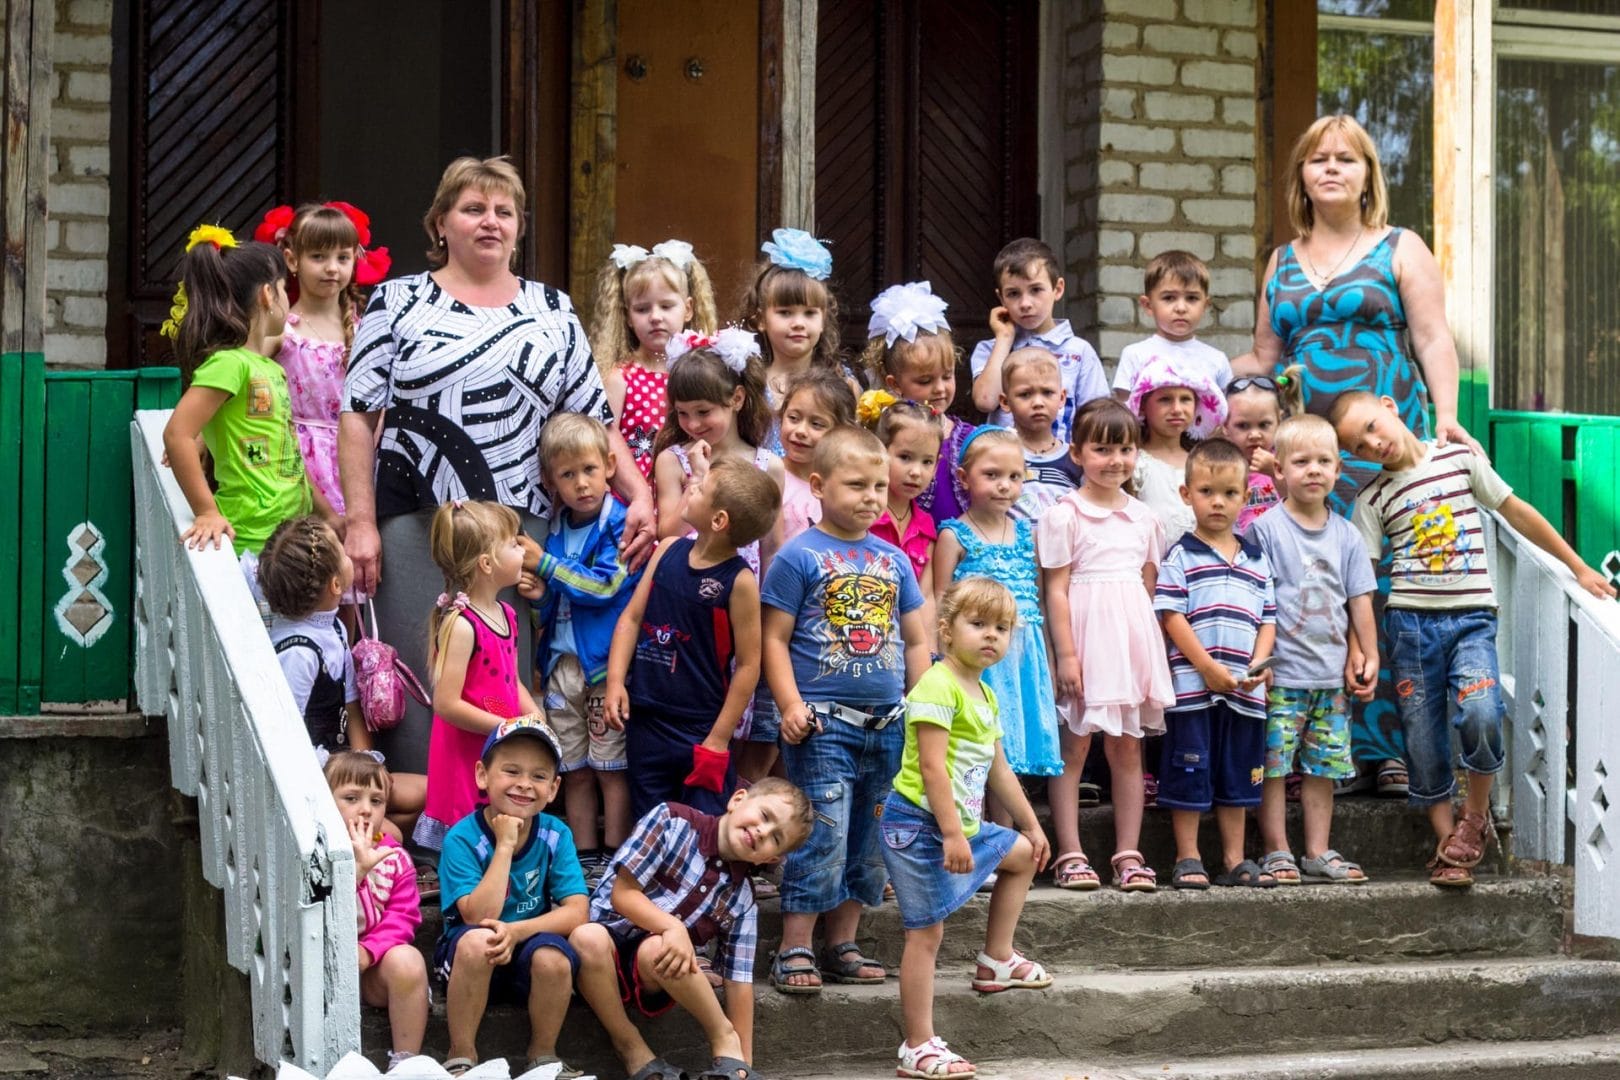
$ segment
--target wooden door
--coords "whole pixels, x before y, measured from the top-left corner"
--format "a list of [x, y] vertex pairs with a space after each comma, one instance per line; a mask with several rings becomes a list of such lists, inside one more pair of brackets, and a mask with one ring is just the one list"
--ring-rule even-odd
[[[986, 335], [985, 322], [994, 300], [989, 268], [1001, 245], [1037, 230], [1037, 122], [1038, 4], [1013, 0], [819, 0], [816, 78], [816, 234], [831, 240], [844, 314], [844, 338], [856, 349], [864, 339], [870, 299], [886, 285], [925, 277], [950, 304], [947, 315], [963, 347]], [[968, 398], [964, 379], [957, 400]]]

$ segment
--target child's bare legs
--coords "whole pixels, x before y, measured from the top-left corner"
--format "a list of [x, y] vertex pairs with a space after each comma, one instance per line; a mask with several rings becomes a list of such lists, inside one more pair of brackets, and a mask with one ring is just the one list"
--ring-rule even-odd
[[1116, 851], [1134, 850], [1139, 847], [1140, 832], [1144, 811], [1143, 772], [1141, 740], [1135, 737], [1103, 735], [1103, 745], [1112, 778], [1112, 803], [1114, 810], [1116, 841]]
[[[1304, 842], [1304, 855], [1309, 858], [1317, 858], [1330, 848], [1330, 838], [1333, 809], [1333, 780], [1327, 777], [1304, 775], [1302, 779], [1301, 796]], [[1283, 781], [1278, 780], [1278, 810], [1279, 826], [1284, 813], [1282, 787]], [[1272, 783], [1268, 779], [1267, 788]]]
[[740, 779], [751, 784], [771, 774], [772, 766], [776, 764], [778, 752], [776, 743], [745, 741], [733, 741], [732, 746], [733, 762]]
[[[828, 945], [856, 940], [862, 907], [859, 900], [850, 899], [824, 914], [824, 936]], [[781, 947], [782, 952], [794, 947], [812, 949], [814, 926], [817, 918], [816, 914], [784, 913]], [[786, 985], [805, 986], [819, 985], [819, 976], [812, 972], [786, 976]], [[877, 977], [884, 973], [882, 968], [875, 964], [867, 964], [858, 969], [856, 977]]]
[[[1082, 851], [1079, 831], [1078, 791], [1082, 772], [1088, 754], [1091, 737], [1075, 735], [1064, 723], [1060, 728], [1060, 743], [1063, 768], [1061, 775], [1053, 777], [1048, 781], [1050, 805], [1058, 853]], [[1138, 764], [1137, 773], [1138, 828], [1140, 824], [1141, 787], [1140, 782], [1141, 770]]]
[[720, 1003], [715, 991], [700, 971], [689, 971], [675, 978], [666, 979], [658, 974], [655, 966], [665, 949], [663, 938], [650, 935], [640, 943], [636, 955], [637, 972], [643, 986], [651, 990], [662, 990], [695, 1019], [705, 1034], [713, 1057], [745, 1058], [740, 1037]]
[[1014, 934], [1035, 873], [1033, 850], [1028, 839], [1021, 834], [997, 868], [997, 882], [991, 894], [987, 922], [985, 953], [993, 959], [1003, 961], [1012, 957]]
[[387, 1007], [391, 1027], [392, 1049], [397, 1054], [420, 1054], [429, 1011], [427, 970], [422, 954], [406, 943], [389, 949], [380, 960], [361, 973], [360, 982], [362, 1001], [371, 1007]]
[[[1261, 803], [1258, 814], [1262, 842], [1265, 852], [1290, 851], [1286, 830], [1286, 780], [1281, 777], [1268, 777], [1263, 781]], [[1310, 814], [1306, 814], [1306, 853], [1310, 854]], [[1328, 780], [1328, 809], [1329, 821], [1331, 816], [1332, 781]], [[1325, 843], [1327, 833], [1325, 826], [1322, 836]], [[1302, 804], [1305, 800], [1304, 790], [1302, 786]]]
[[1012, 815], [993, 794], [987, 790], [984, 797], [983, 812], [983, 818], [1005, 827], [1012, 827]]
[[527, 1003], [531, 1029], [527, 1058], [555, 1057], [557, 1039], [563, 1023], [573, 988], [573, 975], [568, 958], [559, 949], [542, 946], [533, 951], [530, 961], [530, 990]]
[[591, 770], [601, 788], [603, 825], [602, 846], [615, 849], [627, 838], [631, 827], [629, 786], [625, 770], [596, 770]]
[[655, 1055], [629, 1017], [620, 993], [615, 945], [611, 936], [602, 924], [586, 923], [574, 930], [568, 939], [580, 958], [580, 970], [575, 987], [597, 1017], [627, 1072], [634, 1073], [650, 1062]]
[[1245, 822], [1245, 808], [1240, 806], [1230, 806], [1216, 805], [1214, 810], [1222, 847], [1223, 868], [1229, 870], [1244, 860]]
[[410, 837], [417, 819], [425, 804], [426, 778], [424, 774], [408, 773], [391, 773], [387, 818], [398, 829], [403, 837]]
[[[1490, 795], [1495, 775], [1469, 772], [1464, 809], [1465, 814], [1479, 814], [1490, 820]], [[1438, 840], [1443, 843], [1455, 829], [1455, 817], [1451, 801], [1447, 799], [1427, 807], [1427, 814]]]
[[566, 820], [578, 849], [587, 851], [599, 848], [597, 820], [598, 807], [596, 794], [597, 786], [596, 772], [587, 766], [583, 765], [563, 773], [563, 794]]
[[[922, 929], [905, 931], [905, 943], [900, 968], [900, 994], [903, 1029], [906, 1046], [921, 1047], [935, 1036], [933, 1021], [934, 989], [937, 955], [943, 936], [943, 922]], [[974, 1069], [970, 1062], [963, 1060], [947, 1065], [948, 1074], [965, 1073]]]
[[488, 1003], [490, 981], [494, 970], [486, 956], [486, 948], [493, 933], [485, 928], [467, 930], [457, 941], [447, 990], [446, 1017], [449, 1040], [448, 1058], [459, 1057], [477, 1061], [476, 1036]]
[[[1185, 860], [1200, 860], [1198, 841], [1199, 826], [1201, 814], [1196, 810], [1171, 809], [1172, 826], [1176, 849], [1176, 858], [1178, 862]], [[1209, 874], [1186, 874], [1183, 879], [1189, 883], [1209, 884]]]

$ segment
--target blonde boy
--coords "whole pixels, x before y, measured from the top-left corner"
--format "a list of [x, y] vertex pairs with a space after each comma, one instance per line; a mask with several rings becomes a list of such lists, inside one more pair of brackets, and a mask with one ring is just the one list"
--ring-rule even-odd
[[1035, 520], [1066, 493], [1080, 486], [1084, 475], [1071, 456], [1069, 444], [1052, 433], [1067, 399], [1057, 358], [1044, 348], [1029, 346], [1015, 350], [1004, 362], [1001, 404], [1021, 442], [1026, 465], [1023, 488], [1012, 510], [1014, 516]]

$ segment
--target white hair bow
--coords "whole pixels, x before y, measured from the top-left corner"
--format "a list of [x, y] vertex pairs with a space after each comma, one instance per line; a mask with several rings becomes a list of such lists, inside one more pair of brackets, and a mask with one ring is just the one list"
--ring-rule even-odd
[[673, 363], [695, 349], [706, 348], [712, 351], [729, 370], [740, 376], [745, 372], [749, 357], [760, 357], [761, 351], [756, 336], [751, 332], [739, 327], [732, 326], [723, 329], [713, 336], [690, 331], [685, 331], [670, 338], [666, 345], [665, 356], [668, 362]]
[[694, 259], [694, 249], [690, 243], [676, 239], [669, 239], [654, 245], [651, 251], [638, 245], [614, 244], [609, 258], [620, 271], [626, 270], [651, 257], [663, 258], [680, 270], [685, 270]]
[[919, 330], [930, 332], [949, 331], [949, 326], [944, 316], [947, 301], [933, 294], [930, 281], [920, 281], [887, 287], [871, 303], [872, 314], [868, 326], [868, 338], [884, 336], [886, 345], [892, 345], [900, 336], [912, 343]]

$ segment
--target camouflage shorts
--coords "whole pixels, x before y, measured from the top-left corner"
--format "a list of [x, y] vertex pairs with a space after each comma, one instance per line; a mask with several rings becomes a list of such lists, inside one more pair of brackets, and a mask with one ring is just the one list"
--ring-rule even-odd
[[1302, 775], [1335, 779], [1347, 778], [1356, 774], [1350, 748], [1350, 703], [1344, 689], [1301, 689], [1273, 688], [1268, 695], [1265, 777], [1271, 779], [1282, 778], [1297, 770]]

